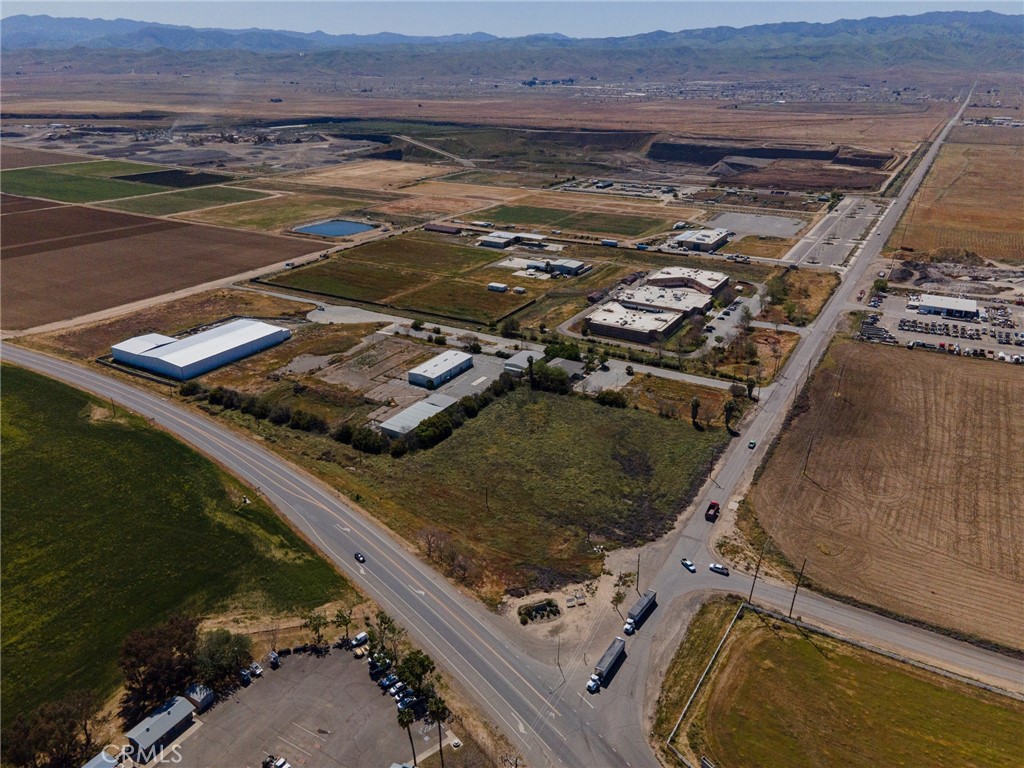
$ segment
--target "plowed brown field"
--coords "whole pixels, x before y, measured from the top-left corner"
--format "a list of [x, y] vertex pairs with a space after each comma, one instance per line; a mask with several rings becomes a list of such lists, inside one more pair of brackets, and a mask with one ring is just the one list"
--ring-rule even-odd
[[50, 205], [42, 209], [20, 204], [21, 198], [4, 195], [2, 212], [3, 243], [0, 248], [3, 276], [0, 299], [3, 329], [22, 329], [79, 316], [196, 285], [288, 259], [311, 251], [308, 242], [98, 210], [86, 207]]
[[28, 167], [51, 165], [78, 162], [85, 160], [96, 159], [86, 156], [68, 154], [6, 144], [0, 147], [0, 166], [4, 169], [14, 169]]
[[751, 495], [759, 521], [794, 564], [807, 558], [806, 575], [825, 588], [921, 620], [1019, 648], [1024, 647], [1024, 478], [1020, 468], [1024, 449], [1024, 376], [1017, 366], [851, 342], [837, 344], [818, 370], [811, 388], [809, 409], [797, 417], [786, 432]]

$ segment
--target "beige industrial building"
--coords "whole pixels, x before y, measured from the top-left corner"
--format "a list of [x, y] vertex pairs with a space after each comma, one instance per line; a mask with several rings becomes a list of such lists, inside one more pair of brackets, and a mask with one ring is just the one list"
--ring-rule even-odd
[[649, 343], [660, 338], [667, 338], [678, 329], [685, 319], [685, 315], [680, 312], [658, 310], [654, 311], [629, 309], [616, 301], [610, 301], [596, 308], [586, 320], [587, 328], [593, 334], [643, 343]]
[[697, 251], [710, 251], [715, 250], [728, 241], [728, 231], [720, 228], [688, 231], [673, 237], [672, 242], [675, 246]]
[[712, 307], [712, 297], [707, 294], [683, 288], [670, 288], [658, 285], [647, 284], [639, 287], [626, 286], [613, 295], [616, 301], [628, 309], [635, 309], [645, 311], [657, 311], [662, 310], [681, 313], [686, 318], [699, 312], [706, 314]]
[[714, 297], [728, 285], [729, 277], [725, 274], [720, 272], [673, 266], [664, 268], [648, 276], [645, 284], [671, 288], [688, 288]]

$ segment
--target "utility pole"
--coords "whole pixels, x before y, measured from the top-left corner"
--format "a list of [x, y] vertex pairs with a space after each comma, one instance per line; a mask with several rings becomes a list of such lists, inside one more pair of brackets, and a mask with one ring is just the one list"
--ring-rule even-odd
[[792, 614], [796, 599], [798, 591], [802, 581], [802, 577], [807, 560], [805, 557], [799, 573], [797, 582], [789, 611], [788, 618], [792, 618]]
[[640, 571], [640, 564], [641, 556], [638, 551], [637, 560], [636, 580], [635, 587], [638, 595], [641, 594], [639, 589]]
[[754, 589], [759, 573], [759, 571], [763, 557], [764, 550], [767, 542], [762, 547], [757, 564], [750, 592], [747, 603], [752, 603], [752, 597]]

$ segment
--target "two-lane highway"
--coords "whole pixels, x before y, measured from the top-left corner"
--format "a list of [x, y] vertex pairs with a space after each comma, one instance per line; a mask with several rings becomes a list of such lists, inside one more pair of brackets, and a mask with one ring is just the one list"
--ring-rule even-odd
[[[551, 693], [563, 681], [560, 672], [525, 655], [499, 627], [496, 618], [475, 601], [468, 599], [404, 548], [392, 535], [366, 516], [352, 509], [331, 489], [251, 440], [175, 403], [83, 367], [5, 343], [0, 348], [1, 359], [34, 370], [120, 404], [179, 437], [257, 489], [388, 612], [470, 693], [489, 718], [500, 726], [531, 765], [608, 766], [621, 764], [624, 758], [601, 738], [590, 738], [581, 729], [572, 709]], [[365, 565], [357, 564], [352, 555], [358, 550], [367, 556]]]

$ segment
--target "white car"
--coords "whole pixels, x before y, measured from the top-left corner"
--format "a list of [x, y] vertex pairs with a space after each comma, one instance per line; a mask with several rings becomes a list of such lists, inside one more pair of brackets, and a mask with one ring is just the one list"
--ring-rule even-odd
[[709, 570], [716, 573], [726, 576], [729, 576], [729, 569], [725, 565], [718, 563], [711, 563], [709, 566]]
[[261, 677], [263, 674], [263, 669], [260, 664], [256, 662], [252, 662], [250, 666], [250, 670], [251, 674], [255, 677]]
[[692, 561], [686, 558], [681, 559], [681, 564], [685, 568], [692, 573], [696, 573], [696, 566], [692, 562]]

